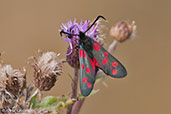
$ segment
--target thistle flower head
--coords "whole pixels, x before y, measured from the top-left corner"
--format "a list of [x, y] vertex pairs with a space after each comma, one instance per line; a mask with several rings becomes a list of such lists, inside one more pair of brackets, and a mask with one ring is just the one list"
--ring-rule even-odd
[[[62, 35], [62, 38], [69, 43], [69, 45], [66, 56], [67, 60], [70, 65], [71, 66], [75, 68], [79, 68], [79, 64], [78, 49], [78, 40], [74, 39], [77, 38], [77, 39], [80, 37], [76, 36], [72, 36], [72, 38], [69, 38], [69, 37], [67, 34], [65, 39]], [[74, 19], [73, 23], [70, 19], [66, 24], [62, 24], [61, 29], [65, 32], [72, 34], [79, 34], [80, 30], [82, 32], [85, 32], [91, 24], [89, 20], [85, 20], [84, 23], [82, 19], [80, 23], [76, 22], [76, 19]], [[90, 30], [86, 32], [86, 35], [95, 40], [98, 41], [102, 42], [101, 40], [103, 39], [101, 39], [99, 23], [98, 21], [96, 24], [92, 26]]]
[[55, 84], [57, 76], [61, 75], [62, 70], [61, 67], [61, 63], [58, 57], [59, 57], [59, 54], [57, 54], [53, 52], [45, 52], [47, 53], [42, 53], [42, 55], [37, 58], [33, 57], [32, 58], [33, 63], [32, 65], [34, 68], [34, 83], [36, 87], [40, 89], [40, 91], [47, 91], [51, 89]]
[[[80, 31], [85, 32], [88, 28], [90, 26], [90, 22], [89, 20], [85, 20], [84, 23], [82, 19], [80, 23], [78, 23], [77, 24], [76, 19], [74, 19], [73, 23], [70, 19], [66, 24], [62, 24], [61, 29], [65, 32], [72, 34], [79, 34]], [[99, 35], [99, 30], [98, 32], [99, 28], [98, 27], [99, 23], [95, 24], [97, 25], [93, 25], [93, 26], [87, 33], [86, 31], [86, 35], [94, 39], [95, 41], [97, 38], [98, 33]], [[64, 37], [63, 37], [65, 41], [70, 42], [72, 38], [68, 38], [68, 36], [66, 40]], [[79, 37], [77, 36], [73, 36], [77, 38]]]
[[11, 65], [2, 65], [4, 66], [0, 66], [0, 89], [1, 93], [2, 91], [6, 91], [5, 92], [10, 94], [10, 96], [13, 95], [11, 96], [17, 97], [20, 93], [24, 85], [25, 79], [25, 74], [21, 73], [21, 71], [17, 69], [13, 69]]
[[125, 21], [121, 21], [117, 23], [116, 24], [116, 25], [112, 27], [110, 31], [110, 35], [118, 41], [120, 42], [124, 42], [126, 40], [130, 38], [134, 38], [135, 37], [136, 29], [135, 21], [132, 22], [132, 24], [130, 24]]

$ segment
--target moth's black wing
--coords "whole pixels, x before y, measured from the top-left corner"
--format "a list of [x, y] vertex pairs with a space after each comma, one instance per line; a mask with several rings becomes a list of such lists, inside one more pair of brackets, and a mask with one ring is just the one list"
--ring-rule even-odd
[[81, 92], [83, 96], [88, 96], [91, 92], [93, 88], [95, 80], [96, 73], [97, 71], [95, 67], [96, 67], [92, 60], [89, 56], [87, 52], [85, 51], [81, 45], [79, 47], [79, 53], [80, 69], [80, 86]]
[[124, 66], [114, 57], [107, 51], [98, 43], [92, 39], [87, 36], [85, 37], [91, 39], [91, 41], [93, 45], [93, 50], [91, 52], [96, 61], [96, 66], [97, 66], [104, 71], [104, 73], [111, 76], [111, 77], [122, 78], [120, 77], [125, 77], [127, 74], [127, 72]]

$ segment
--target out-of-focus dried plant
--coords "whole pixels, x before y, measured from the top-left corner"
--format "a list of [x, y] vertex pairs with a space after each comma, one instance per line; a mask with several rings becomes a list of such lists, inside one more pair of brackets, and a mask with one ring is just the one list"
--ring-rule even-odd
[[49, 90], [54, 86], [57, 79], [57, 76], [61, 75], [62, 71], [62, 64], [59, 58], [59, 55], [61, 54], [57, 54], [53, 52], [45, 52], [47, 53], [42, 53], [38, 58], [34, 57], [31, 57], [32, 62], [34, 63], [30, 64], [33, 66], [34, 70], [34, 83], [37, 88], [41, 91], [47, 91]]
[[[26, 85], [25, 70], [24, 68], [24, 72], [23, 74], [20, 70], [16, 69], [13, 69], [11, 65], [2, 65], [0, 68], [0, 89], [1, 99], [3, 107], [8, 108], [10, 108], [14, 106], [13, 104], [18, 100], [16, 99], [19, 99], [23, 94], [23, 90], [25, 87]], [[11, 99], [11, 103], [10, 104], [9, 99]]]
[[62, 60], [59, 59], [59, 54], [58, 54], [54, 52], [47, 52], [43, 53], [43, 51], [39, 57], [31, 57], [31, 63], [30, 63], [34, 69], [34, 83], [27, 84], [26, 75], [26, 71], [23, 67], [23, 72], [20, 71], [22, 70], [17, 69], [13, 69], [11, 65], [8, 65], [0, 64], [0, 100], [1, 104], [0, 107], [0, 111], [3, 113], [7, 113], [12, 114], [10, 113], [35, 114], [55, 114], [59, 113], [61, 108], [66, 108], [77, 100], [72, 98], [67, 98], [63, 96], [61, 97], [57, 97], [47, 96], [43, 98], [40, 98], [40, 94], [42, 95], [41, 91], [47, 91], [51, 89], [55, 84], [57, 76], [61, 75], [62, 71]]
[[8, 90], [6, 91], [12, 93], [13, 96], [18, 96], [20, 94], [23, 87], [24, 86], [26, 85], [24, 85], [25, 79], [25, 74], [21, 73], [21, 71], [17, 69], [13, 69], [11, 65], [3, 65], [5, 66], [1, 66], [0, 69], [0, 89], [3, 90]]
[[124, 21], [119, 21], [119, 22], [115, 24], [117, 25], [112, 26], [111, 30], [110, 31], [110, 35], [115, 39], [120, 42], [123, 42], [128, 39], [131, 38], [135, 37], [136, 29], [135, 21], [131, 21], [133, 22], [130, 24], [128, 22]]
[[113, 26], [111, 27], [110, 31], [110, 35], [115, 39], [110, 45], [108, 49], [108, 50], [111, 54], [115, 49], [118, 42], [122, 43], [123, 42], [127, 40], [128, 39], [134, 38], [136, 34], [136, 30], [137, 26], [135, 25], [135, 21], [131, 21], [133, 22], [130, 24], [128, 22], [124, 21], [120, 21], [118, 22]]

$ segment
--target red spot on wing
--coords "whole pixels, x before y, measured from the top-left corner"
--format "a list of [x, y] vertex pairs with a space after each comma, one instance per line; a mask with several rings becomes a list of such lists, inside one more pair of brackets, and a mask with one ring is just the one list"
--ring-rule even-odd
[[99, 47], [98, 46], [94, 44], [93, 47], [95, 51], [99, 51]]
[[99, 47], [100, 47], [100, 43], [99, 45], [95, 40], [95, 45]]
[[112, 64], [113, 67], [116, 67], [118, 64], [115, 60]]
[[83, 83], [87, 82], [87, 78], [85, 76], [82, 80]]
[[85, 69], [85, 65], [83, 64], [81, 64], [81, 68], [84, 69]]
[[86, 56], [86, 54], [84, 50], [83, 52], [83, 58], [87, 57]]
[[91, 58], [89, 58], [90, 60], [91, 65], [94, 73], [95, 73], [95, 65], [94, 60], [93, 62]]
[[117, 70], [115, 69], [113, 69], [112, 72], [113, 75], [116, 75], [117, 74]]
[[100, 69], [101, 68], [98, 62], [96, 62], [96, 67], [97, 65]]
[[98, 44], [95, 40], [93, 45], [94, 49], [94, 50], [99, 51], [100, 45], [101, 44]]
[[95, 58], [93, 58], [93, 61], [96, 66], [100, 68], [101, 68], [99, 64]]
[[104, 56], [107, 57], [108, 55], [108, 53], [106, 52], [104, 52]]
[[83, 50], [79, 49], [79, 53], [80, 59], [82, 56], [82, 51]]
[[89, 72], [87, 73], [91, 72], [90, 68], [86, 68], [86, 72]]
[[102, 64], [104, 65], [109, 61], [106, 59], [107, 58], [103, 59]]
[[87, 84], [88, 89], [89, 87], [90, 89], [92, 85], [89, 81]]

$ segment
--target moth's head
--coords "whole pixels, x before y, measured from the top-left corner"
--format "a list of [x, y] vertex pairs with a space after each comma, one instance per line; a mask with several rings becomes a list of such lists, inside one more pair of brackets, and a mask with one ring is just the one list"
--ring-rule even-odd
[[85, 33], [81, 31], [80, 31], [78, 36], [80, 37], [78, 38], [84, 38], [85, 37]]

